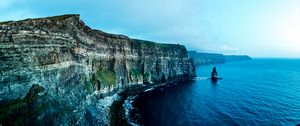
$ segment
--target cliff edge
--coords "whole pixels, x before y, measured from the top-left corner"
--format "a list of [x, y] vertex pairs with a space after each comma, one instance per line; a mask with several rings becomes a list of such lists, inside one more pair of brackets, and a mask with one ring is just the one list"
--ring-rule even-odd
[[195, 69], [188, 55], [186, 48], [182, 45], [172, 44], [161, 44], [148, 41], [133, 39], [123, 35], [119, 35], [111, 34], [89, 28], [79, 19], [79, 15], [63, 15], [52, 17], [3, 22], [0, 23], [0, 113], [0, 124], [7, 125], [106, 125], [110, 124], [110, 107], [102, 106], [108, 101], [106, 96], [112, 96], [117, 92], [125, 90], [137, 85], [153, 85], [166, 82], [174, 82], [189, 79], [195, 77]]

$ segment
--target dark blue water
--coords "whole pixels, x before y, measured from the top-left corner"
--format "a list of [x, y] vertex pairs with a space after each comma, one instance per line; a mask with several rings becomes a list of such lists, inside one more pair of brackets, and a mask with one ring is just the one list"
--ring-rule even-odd
[[200, 78], [194, 81], [182, 83], [174, 86], [161, 88], [145, 93], [139, 95], [133, 103], [135, 110], [131, 112], [131, 116], [139, 123], [143, 125], [168, 126], [184, 125], [184, 126], [207, 125], [293, 125], [300, 124], [300, 60], [294, 59], [255, 59], [251, 61], [232, 62], [216, 65], [219, 75], [224, 78], [215, 84], [208, 80], [201, 77], [208, 77], [214, 65], [205, 65], [197, 68], [197, 74]]

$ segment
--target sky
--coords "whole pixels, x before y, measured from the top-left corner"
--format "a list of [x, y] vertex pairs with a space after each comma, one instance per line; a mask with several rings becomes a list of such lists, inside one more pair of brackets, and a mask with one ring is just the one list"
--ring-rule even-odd
[[126, 35], [132, 38], [144, 39], [157, 42], [181, 44], [185, 45], [188, 50], [195, 50], [199, 52], [207, 52], [229, 54], [246, 54], [255, 57], [277, 57], [300, 58], [300, 0], [0, 0], [0, 21], [15, 20], [30, 18], [43, 17], [66, 14], [80, 14], [81, 18], [86, 24], [92, 28], [101, 30], [106, 32]]

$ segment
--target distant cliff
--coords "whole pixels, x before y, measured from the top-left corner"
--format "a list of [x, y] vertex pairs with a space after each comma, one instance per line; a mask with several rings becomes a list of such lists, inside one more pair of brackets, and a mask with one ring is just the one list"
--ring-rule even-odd
[[65, 15], [53, 17], [4, 22], [0, 23], [0, 113], [0, 124], [7, 125], [106, 125], [110, 123], [110, 106], [101, 106], [110, 100], [103, 100], [104, 96], [110, 96], [119, 91], [125, 90], [137, 85], [147, 85], [184, 80], [192, 78], [196, 75], [193, 64], [189, 58], [186, 48], [182, 45], [172, 44], [162, 44], [146, 41], [128, 38], [127, 36], [111, 34], [89, 28], [79, 19], [79, 15]]
[[251, 60], [252, 58], [246, 55], [224, 55], [225, 59], [225, 61], [229, 62], [230, 61], [236, 61], [247, 60]]
[[223, 63], [225, 62], [225, 59], [223, 54], [211, 53], [198, 53], [195, 51], [189, 51], [189, 55], [193, 60], [196, 66], [197, 65], [208, 64]]
[[252, 59], [249, 56], [245, 55], [226, 55], [214, 53], [199, 53], [195, 51], [188, 51], [189, 55], [189, 57], [193, 59], [195, 65], [213, 64], [228, 62], [233, 61], [250, 60]]

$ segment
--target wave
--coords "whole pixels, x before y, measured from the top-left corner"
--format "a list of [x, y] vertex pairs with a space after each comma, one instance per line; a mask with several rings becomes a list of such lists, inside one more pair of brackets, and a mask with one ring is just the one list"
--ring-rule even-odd
[[209, 77], [195, 77], [194, 80], [205, 80], [209, 79]]
[[130, 118], [130, 114], [131, 114], [130, 112], [134, 110], [135, 110], [135, 109], [132, 104], [134, 100], [137, 96], [136, 94], [135, 96], [131, 96], [127, 98], [124, 102], [123, 106], [125, 113], [125, 117], [128, 123], [133, 126], [140, 126], [140, 125], [136, 123]]

